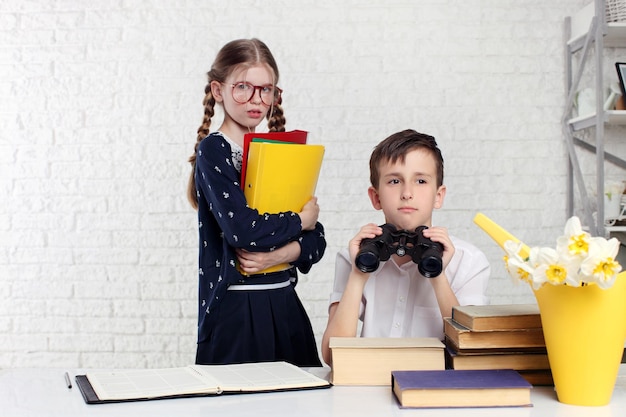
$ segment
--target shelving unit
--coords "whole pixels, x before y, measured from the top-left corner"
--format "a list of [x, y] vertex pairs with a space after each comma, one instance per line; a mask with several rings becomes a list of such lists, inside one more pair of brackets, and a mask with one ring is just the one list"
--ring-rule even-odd
[[[626, 125], [626, 110], [604, 110], [604, 91], [606, 87], [604, 77], [604, 49], [611, 47], [626, 47], [626, 22], [606, 22], [606, 0], [595, 0], [575, 15], [565, 19], [565, 72], [567, 97], [564, 115], [562, 120], [566, 145], [569, 157], [567, 197], [567, 211], [568, 217], [574, 214], [574, 185], [578, 186], [583, 212], [583, 222], [593, 235], [603, 236], [612, 229], [605, 227], [604, 210], [604, 165], [606, 161], [626, 170], [626, 160], [618, 156], [605, 152], [605, 125]], [[592, 47], [595, 51], [592, 70], [595, 77], [596, 112], [592, 114], [573, 117], [574, 102], [585, 67], [589, 52]], [[584, 149], [595, 154], [596, 175], [597, 213], [594, 220], [592, 208], [587, 196], [587, 192], [576, 149]], [[595, 140], [595, 146], [575, 136], [576, 133], [590, 129]]]

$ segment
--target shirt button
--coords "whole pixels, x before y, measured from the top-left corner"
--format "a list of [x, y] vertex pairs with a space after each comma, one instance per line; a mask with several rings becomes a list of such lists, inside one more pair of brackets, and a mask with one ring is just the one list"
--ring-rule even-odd
[[394, 328], [400, 328], [400, 323], [397, 322], [394, 324]]
[[400, 302], [404, 303], [406, 299], [404, 296], [400, 296], [399, 299]]

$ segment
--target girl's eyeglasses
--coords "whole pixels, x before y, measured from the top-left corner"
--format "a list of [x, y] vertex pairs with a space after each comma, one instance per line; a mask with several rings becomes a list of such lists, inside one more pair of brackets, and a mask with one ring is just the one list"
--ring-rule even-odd
[[256, 86], [246, 82], [238, 82], [234, 84], [231, 84], [232, 88], [232, 96], [235, 101], [240, 104], [244, 104], [251, 101], [258, 89], [262, 103], [269, 106], [275, 103], [280, 103], [280, 99], [282, 92], [280, 88], [270, 85]]

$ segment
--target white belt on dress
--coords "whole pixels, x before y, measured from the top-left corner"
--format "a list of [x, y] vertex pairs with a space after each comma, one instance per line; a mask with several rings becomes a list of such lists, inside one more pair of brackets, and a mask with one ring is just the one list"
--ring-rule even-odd
[[254, 290], [267, 290], [284, 288], [292, 284], [289, 278], [288, 280], [281, 282], [276, 283], [260, 284], [234, 284], [229, 286], [227, 290], [235, 290], [239, 291]]

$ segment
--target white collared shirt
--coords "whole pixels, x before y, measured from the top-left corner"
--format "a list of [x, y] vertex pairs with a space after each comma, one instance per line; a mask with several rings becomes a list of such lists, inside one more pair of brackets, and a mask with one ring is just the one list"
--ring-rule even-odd
[[[417, 265], [412, 261], [400, 266], [392, 259], [381, 263], [379, 269], [371, 274], [365, 286], [361, 302], [360, 317], [362, 324], [361, 337], [437, 337], [443, 341], [443, 321], [431, 283], [418, 272]], [[490, 273], [490, 265], [484, 254], [477, 248], [468, 242], [451, 237], [456, 252], [446, 270], [446, 275], [460, 305], [487, 305], [489, 301], [485, 294]], [[346, 286], [351, 269], [349, 254], [346, 248], [337, 253], [334, 286], [330, 298], [330, 304], [339, 302]]]

